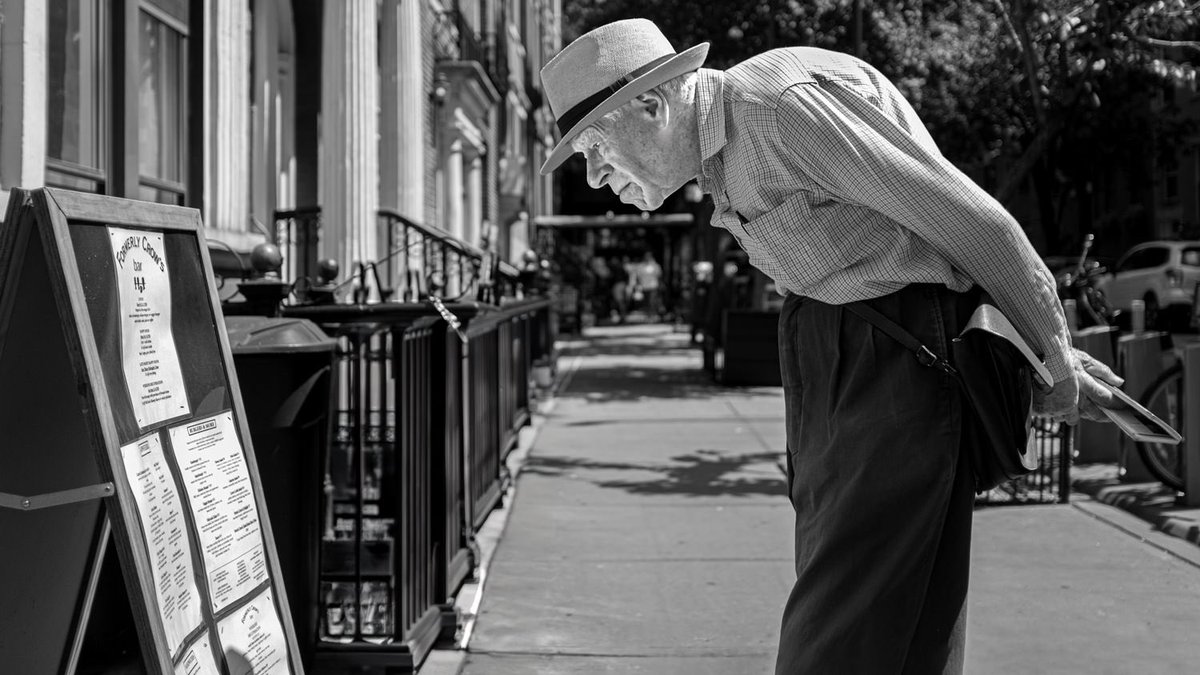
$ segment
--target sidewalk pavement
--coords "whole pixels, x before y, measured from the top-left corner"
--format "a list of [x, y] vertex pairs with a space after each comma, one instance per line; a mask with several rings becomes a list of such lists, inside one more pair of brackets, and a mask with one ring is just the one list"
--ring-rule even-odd
[[[568, 344], [561, 361], [568, 375], [516, 478], [516, 495], [506, 509], [507, 524], [486, 570], [478, 613], [468, 625], [468, 651], [455, 667], [468, 675], [563, 673], [744, 674], [773, 672], [779, 617], [792, 582], [792, 511], [783, 486], [783, 404], [779, 388], [725, 388], [712, 385], [701, 371], [699, 353], [687, 349], [687, 336], [660, 325], [589, 330], [588, 339]], [[1085, 497], [1071, 505], [988, 508], [975, 513], [967, 673], [1191, 673], [1200, 657], [1200, 548], [1170, 537], [1125, 512]]]
[[1073, 467], [1071, 474], [1073, 489], [1103, 503], [1123, 509], [1142, 519], [1158, 530], [1200, 546], [1200, 508], [1179, 505], [1175, 491], [1158, 482], [1142, 483], [1121, 483], [1119, 479], [1119, 467], [1115, 464], [1093, 464]]

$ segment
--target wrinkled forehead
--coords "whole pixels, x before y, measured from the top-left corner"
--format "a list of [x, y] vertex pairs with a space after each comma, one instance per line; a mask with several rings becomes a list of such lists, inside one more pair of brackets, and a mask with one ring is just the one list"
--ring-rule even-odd
[[589, 147], [603, 140], [603, 134], [594, 126], [589, 126], [573, 139], [571, 145], [572, 149], [576, 152], [583, 152]]

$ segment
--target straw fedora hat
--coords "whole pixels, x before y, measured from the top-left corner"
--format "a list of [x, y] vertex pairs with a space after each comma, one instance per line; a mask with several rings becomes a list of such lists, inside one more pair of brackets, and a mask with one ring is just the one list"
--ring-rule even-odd
[[541, 175], [550, 173], [572, 154], [571, 140], [599, 118], [654, 87], [678, 76], [699, 69], [707, 55], [709, 43], [703, 43], [677, 54], [655, 23], [645, 19], [629, 19], [611, 23], [588, 32], [571, 43], [545, 65], [541, 71], [544, 92], [555, 117], [561, 138], [540, 170]]

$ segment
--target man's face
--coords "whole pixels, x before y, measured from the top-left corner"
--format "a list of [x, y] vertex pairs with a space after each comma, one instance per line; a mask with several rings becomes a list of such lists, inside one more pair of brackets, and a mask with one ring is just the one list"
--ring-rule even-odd
[[635, 104], [628, 104], [613, 115], [603, 118], [582, 132], [572, 143], [575, 150], [583, 154], [587, 163], [587, 174], [589, 185], [597, 190], [607, 185], [622, 202], [634, 205], [643, 210], [657, 209], [678, 186], [674, 184], [669, 170], [670, 160], [668, 151], [662, 147], [664, 136], [661, 127], [648, 118], [644, 110]]

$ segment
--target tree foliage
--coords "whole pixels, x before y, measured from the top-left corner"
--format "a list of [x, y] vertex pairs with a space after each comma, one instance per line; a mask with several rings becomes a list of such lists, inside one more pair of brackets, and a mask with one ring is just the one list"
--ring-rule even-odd
[[[1172, 147], [1194, 130], [1162, 94], [1179, 85], [1195, 92], [1199, 52], [1198, 0], [758, 0], [754, 2], [716, 2], [712, 0], [567, 0], [564, 7], [567, 40], [608, 21], [637, 16], [653, 19], [681, 49], [705, 40], [711, 43], [708, 67], [724, 68], [769, 48], [807, 44], [853, 53], [859, 45], [854, 34], [861, 32], [861, 55], [896, 83], [921, 115], [946, 155], [1005, 201], [1022, 181], [1031, 179], [1037, 190], [1042, 240], [1054, 248], [1072, 238], [1058, 229], [1069, 211], [1084, 229], [1113, 214], [1091, 214], [1101, 168], [1119, 166], [1144, 179], [1147, 147]], [[856, 31], [856, 8], [861, 6], [860, 28]]]

